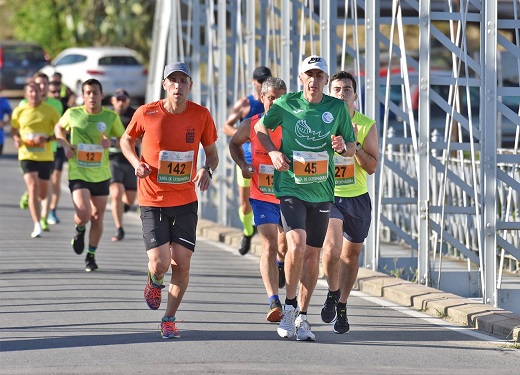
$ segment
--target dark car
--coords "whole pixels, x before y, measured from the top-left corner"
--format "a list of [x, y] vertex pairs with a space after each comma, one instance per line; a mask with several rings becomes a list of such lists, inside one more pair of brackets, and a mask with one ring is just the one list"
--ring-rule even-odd
[[41, 46], [35, 43], [21, 42], [17, 41], [5, 40], [0, 42], [0, 90], [22, 90], [28, 78], [38, 71], [49, 62], [45, 52]]

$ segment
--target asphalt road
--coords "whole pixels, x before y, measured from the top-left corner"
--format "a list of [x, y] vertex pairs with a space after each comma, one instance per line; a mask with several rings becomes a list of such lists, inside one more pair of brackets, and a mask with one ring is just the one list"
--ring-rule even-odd
[[[0, 374], [161, 374], [165, 373], [258, 374], [315, 374], [320, 373], [383, 374], [419, 373], [424, 374], [519, 374], [520, 350], [507, 343], [385, 301], [356, 292], [350, 299], [348, 308], [351, 332], [344, 335], [333, 334], [331, 325], [321, 323], [319, 313], [326, 294], [326, 286], [319, 282], [309, 310], [309, 316], [317, 342], [299, 342], [278, 337], [275, 324], [266, 322], [267, 300], [258, 269], [258, 258], [252, 255], [240, 256], [236, 250], [200, 237], [193, 259], [190, 284], [177, 316], [182, 337], [177, 340], [161, 340], [157, 327], [164, 310], [150, 311], [143, 300], [147, 259], [141, 237], [138, 213], [125, 214], [126, 239], [112, 244], [110, 238], [115, 228], [109, 211], [105, 219], [106, 230], [97, 254], [100, 271], [85, 273], [83, 258], [72, 251], [70, 244], [73, 229], [70, 193], [64, 189], [59, 212], [61, 222], [39, 239], [30, 239], [32, 227], [29, 212], [20, 210], [17, 203], [24, 187], [14, 155], [5, 155], [0, 162]], [[167, 296], [163, 291], [163, 304]]]

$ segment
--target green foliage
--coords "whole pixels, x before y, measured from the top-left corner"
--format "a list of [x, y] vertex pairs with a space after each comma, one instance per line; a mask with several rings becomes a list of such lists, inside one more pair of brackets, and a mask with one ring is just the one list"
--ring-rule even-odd
[[148, 63], [155, 6], [155, 0], [61, 0], [25, 0], [21, 6], [16, 10], [12, 21], [15, 38], [19, 40], [39, 42], [53, 58], [65, 48], [79, 46], [123, 46], [135, 49], [140, 53], [144, 63]]

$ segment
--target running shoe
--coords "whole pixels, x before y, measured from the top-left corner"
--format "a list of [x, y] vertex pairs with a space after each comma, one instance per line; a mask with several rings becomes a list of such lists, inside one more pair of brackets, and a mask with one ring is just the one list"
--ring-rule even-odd
[[125, 203], [124, 204], [124, 210], [123, 208], [124, 213], [126, 213], [131, 210], [132, 207], [129, 205]]
[[118, 228], [115, 234], [112, 238], [112, 240], [113, 242], [118, 241], [120, 241], [124, 239], [125, 233], [122, 227], [120, 228]]
[[50, 230], [48, 223], [48, 220], [43, 218], [40, 221], [40, 225], [43, 231], [47, 232], [51, 231]]
[[35, 226], [32, 233], [31, 234], [31, 238], [37, 238], [41, 237], [41, 236], [43, 232], [40, 225], [35, 225]]
[[163, 339], [180, 338], [180, 331], [177, 329], [174, 317], [163, 317], [160, 326], [159, 324], [160, 333], [161, 331], [161, 336]]
[[287, 338], [291, 338], [295, 335], [296, 331], [295, 322], [296, 316], [298, 312], [298, 308], [291, 305], [286, 304], [284, 307], [283, 316], [281, 320], [277, 329], [277, 332], [280, 337]]
[[278, 265], [279, 279], [279, 288], [284, 288], [285, 286], [286, 281], [285, 278], [284, 264]]
[[336, 317], [336, 308], [339, 298], [339, 296], [331, 294], [330, 291], [329, 291], [325, 302], [321, 311], [321, 318], [324, 323], [331, 323], [335, 321]]
[[346, 307], [344, 308], [338, 308], [337, 311], [337, 318], [334, 324], [333, 329], [334, 333], [341, 334], [347, 333], [349, 330], [349, 323], [348, 321]]
[[256, 227], [257, 226], [253, 226], [254, 229], [253, 232], [250, 236], [248, 236], [244, 234], [242, 239], [241, 241], [241, 245], [239, 249], [239, 253], [242, 255], [243, 255], [247, 254], [250, 250], [251, 246], [251, 241], [253, 237], [256, 233], [257, 232]]
[[309, 322], [307, 320], [307, 316], [303, 314], [300, 314], [296, 319], [295, 323], [296, 329], [296, 339], [299, 341], [315, 341], [315, 336], [313, 332], [311, 330], [311, 326]]
[[87, 229], [83, 229], [83, 231], [78, 230], [76, 226], [76, 231], [74, 236], [71, 242], [71, 244], [75, 253], [79, 255], [83, 253], [85, 245], [84, 238], [86, 230]]
[[28, 199], [29, 199], [27, 190], [25, 191], [21, 197], [19, 203], [20, 209], [24, 210], [28, 208], [29, 204]]
[[95, 257], [94, 254], [88, 253], [87, 254], [85, 259], [86, 265], [85, 271], [88, 272], [94, 271], [98, 269], [98, 267], [95, 261]]
[[283, 312], [281, 302], [277, 299], [273, 299], [270, 304], [269, 309], [269, 311], [266, 317], [266, 320], [270, 322], [280, 322], [283, 315]]
[[144, 297], [147, 304], [149, 308], [153, 310], [157, 310], [160, 306], [162, 297], [161, 294], [161, 290], [166, 286], [162, 285], [157, 285], [152, 282], [150, 272], [148, 272], [148, 278], [144, 292]]
[[60, 221], [57, 216], [55, 210], [51, 210], [48, 215], [47, 219], [47, 223], [50, 225], [60, 224]]

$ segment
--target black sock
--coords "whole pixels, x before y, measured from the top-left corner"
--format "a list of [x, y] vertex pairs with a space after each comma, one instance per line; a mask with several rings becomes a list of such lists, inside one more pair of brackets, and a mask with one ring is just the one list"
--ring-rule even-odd
[[339, 309], [346, 309], [346, 303], [344, 303], [338, 302], [337, 307]]
[[307, 315], [307, 312], [306, 311], [302, 311], [298, 314], [301, 315]]
[[332, 296], [338, 297], [339, 298], [341, 294], [340, 289], [339, 289], [335, 291], [330, 291], [330, 289], [328, 293]]
[[285, 303], [287, 305], [291, 305], [295, 308], [297, 308], [297, 300], [296, 296], [294, 299], [288, 299], [286, 296]]

